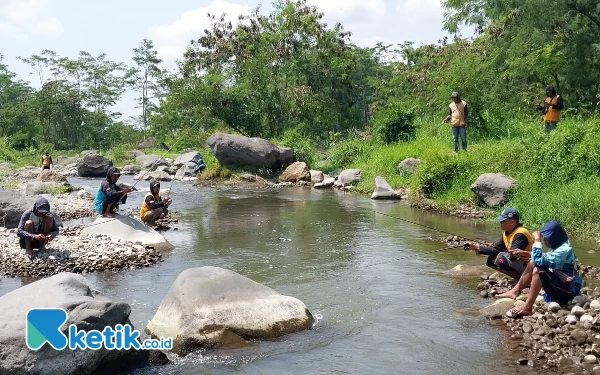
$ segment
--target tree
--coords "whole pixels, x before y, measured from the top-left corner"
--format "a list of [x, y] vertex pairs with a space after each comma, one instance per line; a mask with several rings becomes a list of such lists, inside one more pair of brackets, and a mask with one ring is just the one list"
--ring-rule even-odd
[[141, 96], [136, 99], [140, 108], [142, 109], [142, 113], [140, 117], [140, 121], [144, 134], [144, 138], [146, 137], [151, 113], [157, 108], [153, 100], [159, 99], [162, 93], [162, 90], [160, 82], [165, 72], [158, 65], [163, 61], [157, 57], [157, 53], [151, 40], [145, 39], [141, 43], [139, 47], [134, 48], [133, 62], [137, 65], [129, 71], [126, 76], [128, 84], [135, 90], [139, 92]]
[[538, 88], [552, 82], [562, 94], [569, 97], [571, 105], [595, 112], [600, 101], [600, 11], [597, 0], [447, 0], [446, 4], [445, 27], [448, 31], [457, 32], [461, 24], [476, 25], [479, 32], [498, 48], [498, 52], [495, 56], [497, 63], [509, 74], [536, 84]]

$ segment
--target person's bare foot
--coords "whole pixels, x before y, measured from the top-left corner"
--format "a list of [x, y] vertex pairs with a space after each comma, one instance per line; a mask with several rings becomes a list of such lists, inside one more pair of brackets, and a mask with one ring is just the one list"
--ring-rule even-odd
[[35, 252], [34, 254], [33, 250], [26, 250], [26, 255], [29, 260], [32, 261], [35, 259]]
[[101, 216], [109, 218], [114, 218], [115, 215], [112, 213], [106, 213]]
[[514, 291], [510, 290], [510, 291], [500, 294], [499, 294], [494, 297], [498, 299], [505, 298], [516, 299], [518, 296], [518, 294]]
[[526, 316], [532, 315], [532, 309], [528, 309], [523, 306], [521, 307], [515, 307], [509, 310], [506, 314], [507, 317], [516, 319], [521, 317]]

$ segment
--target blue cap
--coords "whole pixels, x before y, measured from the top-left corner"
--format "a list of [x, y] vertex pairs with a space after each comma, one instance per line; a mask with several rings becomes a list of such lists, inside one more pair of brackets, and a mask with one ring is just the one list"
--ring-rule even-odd
[[518, 222], [520, 216], [518, 210], [514, 208], [505, 208], [501, 213], [500, 215], [495, 218], [497, 222], [498, 221], [501, 222], [507, 219], [512, 218], [516, 220]]

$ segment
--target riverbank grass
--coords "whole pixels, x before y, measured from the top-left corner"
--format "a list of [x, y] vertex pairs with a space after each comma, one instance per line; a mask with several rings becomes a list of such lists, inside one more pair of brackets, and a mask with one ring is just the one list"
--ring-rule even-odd
[[[507, 124], [502, 136], [491, 138], [477, 138], [475, 129], [468, 129], [468, 150], [454, 153], [449, 126], [432, 122], [421, 123], [415, 140], [387, 145], [382, 145], [372, 141], [359, 145], [352, 138], [330, 150], [328, 160], [330, 169], [341, 168], [359, 168], [362, 172], [362, 179], [355, 189], [361, 192], [370, 192], [374, 187], [374, 176], [384, 176], [393, 188], [409, 187], [411, 191], [410, 199], [414, 202], [423, 198], [431, 199], [435, 204], [446, 207], [462, 204], [478, 204], [469, 186], [483, 173], [500, 173], [516, 178], [517, 184], [508, 200], [503, 206], [496, 208], [489, 218], [501, 211], [503, 207], [514, 206], [521, 212], [524, 224], [536, 229], [549, 219], [558, 219], [570, 231], [581, 235], [590, 234], [600, 235], [600, 134], [595, 130], [600, 128], [600, 117], [583, 121], [571, 119], [560, 122], [557, 130], [545, 135], [542, 130], [543, 124], [537, 121], [515, 120]], [[399, 162], [409, 157], [418, 158], [423, 161], [412, 174], [401, 176], [396, 169]], [[346, 161], [340, 155], [351, 155]]]

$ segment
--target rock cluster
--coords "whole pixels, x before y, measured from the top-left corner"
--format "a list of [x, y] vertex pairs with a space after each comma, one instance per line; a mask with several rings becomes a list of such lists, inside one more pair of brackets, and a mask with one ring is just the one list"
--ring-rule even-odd
[[[566, 306], [562, 306], [555, 302], [546, 303], [542, 295], [538, 295], [533, 309], [533, 315], [515, 319], [509, 318], [502, 314], [496, 314], [487, 317], [501, 321], [511, 333], [510, 337], [516, 345], [518, 351], [523, 353], [517, 361], [520, 365], [527, 365], [542, 369], [559, 368], [564, 371], [573, 368], [581, 368], [585, 371], [596, 374], [600, 372], [600, 288], [591, 289], [584, 287], [579, 295]], [[482, 297], [491, 297], [507, 291], [511, 288], [515, 281], [495, 273], [489, 276], [481, 276], [482, 281], [477, 285]], [[496, 301], [495, 305], [507, 300], [511, 302], [504, 308], [523, 305], [530, 291], [526, 288], [516, 300], [504, 299]]]
[[24, 250], [20, 249], [17, 236], [14, 229], [10, 230], [0, 227], [0, 274], [10, 277], [37, 277], [53, 275], [62, 272], [81, 273], [99, 271], [113, 271], [127, 269], [132, 269], [150, 266], [162, 261], [161, 254], [153, 248], [147, 248], [139, 244], [121, 240], [115, 241], [103, 235], [92, 235], [80, 234], [81, 226], [66, 229], [54, 240], [49, 244], [47, 249], [43, 252], [38, 251], [35, 259], [31, 262], [26, 256]]

